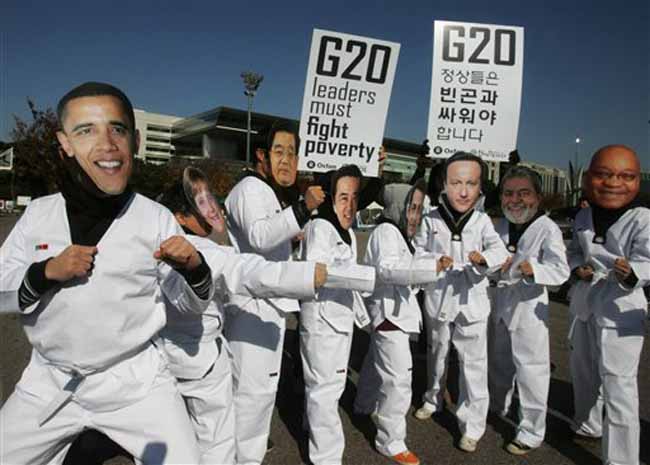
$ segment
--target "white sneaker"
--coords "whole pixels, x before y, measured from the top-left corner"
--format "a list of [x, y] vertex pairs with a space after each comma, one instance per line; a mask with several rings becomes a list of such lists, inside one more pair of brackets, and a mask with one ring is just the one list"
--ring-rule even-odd
[[523, 443], [515, 439], [507, 445], [506, 449], [511, 455], [521, 456], [525, 455], [534, 449], [534, 448]]
[[470, 438], [466, 436], [462, 436], [462, 438], [460, 439], [458, 447], [462, 450], [469, 453], [474, 452], [476, 451], [477, 447], [478, 441]]
[[424, 405], [415, 411], [414, 415], [416, 419], [421, 420], [425, 420], [430, 419], [434, 412], [435, 414], [435, 409], [431, 407], [430, 407], [426, 404], [424, 404]]

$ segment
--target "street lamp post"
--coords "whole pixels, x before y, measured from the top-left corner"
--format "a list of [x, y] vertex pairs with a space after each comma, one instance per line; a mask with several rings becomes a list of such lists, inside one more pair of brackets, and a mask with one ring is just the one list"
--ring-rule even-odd
[[573, 188], [574, 192], [572, 193], [573, 201], [573, 205], [577, 204], [580, 195], [581, 189], [581, 181], [582, 169], [578, 166], [579, 160], [579, 145], [581, 141], [580, 137], [576, 137], [575, 142], [574, 168], [574, 173]]
[[245, 89], [244, 93], [247, 97], [248, 102], [247, 117], [247, 128], [246, 151], [246, 163], [250, 165], [250, 149], [251, 127], [251, 118], [253, 99], [263, 79], [263, 75], [248, 71], [245, 71], [240, 74], [244, 82]]

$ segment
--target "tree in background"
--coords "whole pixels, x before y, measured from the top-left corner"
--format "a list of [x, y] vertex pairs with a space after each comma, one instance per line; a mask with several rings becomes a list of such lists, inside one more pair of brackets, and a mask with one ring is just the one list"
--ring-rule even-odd
[[55, 112], [50, 108], [43, 111], [37, 109], [35, 103], [28, 97], [27, 102], [32, 117], [31, 121], [26, 121], [14, 115], [15, 127], [11, 132], [14, 148], [14, 183], [13, 196], [20, 195], [26, 195], [37, 197], [49, 194], [58, 190], [57, 180], [59, 179], [59, 145], [55, 135], [59, 126]]

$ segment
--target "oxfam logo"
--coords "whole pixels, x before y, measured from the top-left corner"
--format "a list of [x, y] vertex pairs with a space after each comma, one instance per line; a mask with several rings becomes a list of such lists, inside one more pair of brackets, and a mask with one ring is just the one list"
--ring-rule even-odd
[[311, 160], [307, 162], [307, 167], [311, 169], [315, 167], [315, 162], [312, 160]]

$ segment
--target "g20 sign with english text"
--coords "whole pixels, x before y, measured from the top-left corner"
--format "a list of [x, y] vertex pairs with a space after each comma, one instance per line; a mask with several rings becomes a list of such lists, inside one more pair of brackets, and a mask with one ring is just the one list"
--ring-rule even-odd
[[378, 171], [378, 159], [400, 46], [395, 43], [341, 33], [315, 29], [313, 33], [300, 124], [301, 144], [300, 148], [299, 169], [307, 171], [328, 171], [347, 164], [357, 165], [365, 175], [376, 176]]
[[435, 21], [432, 78], [427, 136], [433, 157], [447, 158], [457, 151], [472, 152], [489, 161], [506, 161], [509, 153], [516, 148], [520, 109], [523, 68], [524, 30], [520, 27], [439, 21]]

